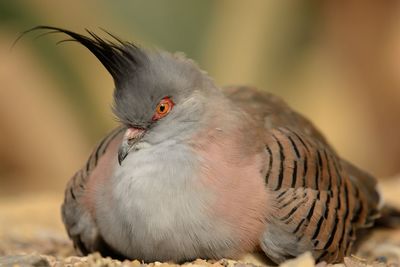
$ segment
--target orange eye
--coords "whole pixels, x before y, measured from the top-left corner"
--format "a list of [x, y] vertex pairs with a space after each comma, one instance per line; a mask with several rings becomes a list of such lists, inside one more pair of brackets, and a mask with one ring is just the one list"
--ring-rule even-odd
[[172, 108], [174, 104], [172, 100], [168, 97], [165, 97], [159, 102], [156, 108], [155, 113], [153, 116], [152, 120], [154, 121], [160, 119], [169, 113], [169, 112]]
[[162, 115], [166, 114], [169, 110], [170, 106], [169, 108], [169, 103], [167, 102], [162, 102], [164, 103], [159, 103], [156, 109], [156, 112], [161, 115]]

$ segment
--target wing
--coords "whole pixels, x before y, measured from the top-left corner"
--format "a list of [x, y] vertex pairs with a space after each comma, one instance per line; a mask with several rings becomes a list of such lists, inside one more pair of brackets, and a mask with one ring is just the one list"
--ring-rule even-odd
[[273, 207], [274, 211], [267, 220], [268, 225], [261, 241], [261, 247], [268, 256], [276, 262], [280, 262], [293, 257], [310, 250], [318, 261], [338, 262], [350, 253], [358, 229], [370, 226], [377, 216], [377, 205], [379, 201], [379, 197], [375, 189], [376, 182], [373, 178], [344, 160], [340, 159], [323, 137], [310, 122], [292, 110], [277, 97], [267, 94], [260, 93], [253, 89], [244, 87], [232, 87], [225, 90], [228, 96], [257, 120], [264, 125], [266, 152], [269, 158], [266, 176], [266, 183], [273, 196]]
[[108, 134], [95, 148], [87, 161], [86, 165], [73, 176], [68, 183], [66, 188], [64, 202], [62, 206], [62, 218], [68, 234], [74, 244], [75, 248], [85, 255], [94, 251], [98, 251], [104, 255], [112, 256], [117, 259], [120, 256], [108, 246], [103, 240], [98, 232], [95, 220], [93, 214], [93, 205], [88, 193], [91, 189], [91, 184], [102, 179], [106, 179], [107, 174], [112, 165], [112, 159], [117, 160], [117, 149], [121, 141], [122, 136], [125, 129], [124, 127], [118, 127]]
[[248, 113], [267, 130], [290, 125], [291, 129], [303, 134], [322, 143], [326, 146], [332, 149], [321, 133], [315, 128], [311, 122], [290, 108], [281, 98], [266, 92], [261, 92], [253, 87], [241, 86], [243, 87], [234, 86], [222, 88], [225, 95]]

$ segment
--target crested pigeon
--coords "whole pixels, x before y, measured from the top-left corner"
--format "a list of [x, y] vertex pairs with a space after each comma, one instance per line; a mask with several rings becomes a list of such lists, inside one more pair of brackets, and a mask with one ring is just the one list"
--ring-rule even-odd
[[78, 251], [85, 254], [95, 251], [111, 256], [149, 261], [170, 261], [181, 262], [197, 259], [239, 258], [243, 253], [261, 250], [277, 264], [309, 250], [317, 261], [338, 262], [351, 252], [359, 230], [371, 226], [379, 214], [379, 199], [374, 178], [340, 157], [311, 122], [294, 111], [276, 96], [245, 86], [218, 87], [211, 78], [192, 61], [181, 54], [173, 54], [159, 50], [142, 48], [111, 35], [113, 42], [88, 31], [88, 37], [57, 27], [39, 26], [35, 30], [47, 30], [63, 33], [90, 50], [110, 73], [115, 83], [113, 112], [120, 121], [120, 126], [107, 135], [94, 149], [87, 162], [71, 179], [66, 187], [62, 216], [68, 234]]

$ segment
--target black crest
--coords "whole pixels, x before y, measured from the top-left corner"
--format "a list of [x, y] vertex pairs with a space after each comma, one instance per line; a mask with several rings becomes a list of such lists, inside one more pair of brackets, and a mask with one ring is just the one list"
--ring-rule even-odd
[[89, 36], [85, 36], [65, 29], [49, 26], [37, 26], [24, 32], [18, 37], [14, 44], [24, 35], [33, 31], [48, 30], [48, 31], [38, 36], [39, 37], [49, 34], [56, 33], [64, 33], [72, 38], [59, 41], [57, 44], [69, 41], [75, 41], [83, 45], [94, 54], [109, 72], [112, 76], [117, 86], [125, 79], [130, 76], [142, 64], [146, 57], [146, 55], [135, 45], [133, 43], [124, 41], [104, 30], [102, 30], [114, 39], [114, 41], [103, 39], [91, 31], [86, 29]]

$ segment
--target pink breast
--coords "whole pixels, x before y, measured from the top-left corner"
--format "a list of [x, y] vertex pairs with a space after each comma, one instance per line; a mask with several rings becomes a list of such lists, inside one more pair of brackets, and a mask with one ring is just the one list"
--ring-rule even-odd
[[217, 132], [202, 139], [198, 138], [194, 148], [201, 158], [201, 181], [206, 187], [215, 197], [210, 209], [210, 216], [223, 221], [225, 225], [229, 228], [233, 239], [237, 241], [240, 246], [237, 253], [251, 251], [256, 248], [263, 231], [265, 230], [265, 219], [268, 213], [268, 194], [262, 173], [263, 165], [265, 161], [265, 153], [260, 149], [250, 149], [242, 146], [250, 145], [242, 142], [233, 134], [230, 139], [222, 138], [223, 135]]

